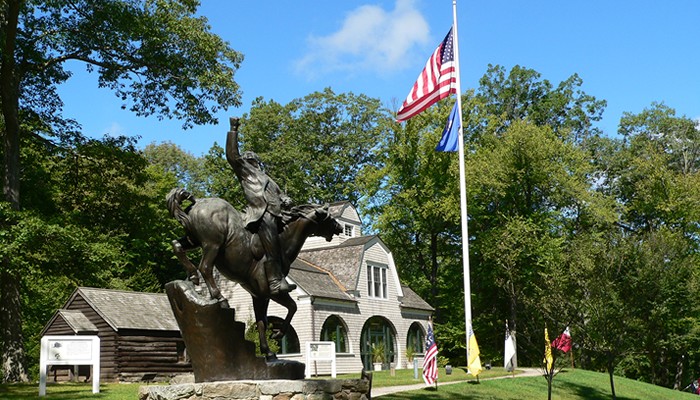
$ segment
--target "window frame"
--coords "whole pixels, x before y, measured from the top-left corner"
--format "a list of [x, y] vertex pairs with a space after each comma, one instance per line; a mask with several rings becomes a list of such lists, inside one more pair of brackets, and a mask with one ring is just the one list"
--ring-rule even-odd
[[[337, 355], [338, 354], [350, 354], [350, 345], [347, 327], [344, 320], [339, 315], [330, 315], [325, 320], [322, 326], [320, 334], [320, 340], [334, 342]], [[328, 327], [329, 322], [333, 322], [334, 331], [332, 332], [328, 330], [329, 326]], [[335, 333], [336, 340], [330, 340], [329, 333]], [[341, 349], [341, 341], [342, 345], [346, 349]]]
[[355, 230], [355, 226], [351, 224], [345, 223], [343, 228], [344, 236], [349, 237], [354, 237]]
[[368, 297], [378, 299], [388, 299], [388, 266], [382, 265], [381, 264], [367, 263], [367, 285]]

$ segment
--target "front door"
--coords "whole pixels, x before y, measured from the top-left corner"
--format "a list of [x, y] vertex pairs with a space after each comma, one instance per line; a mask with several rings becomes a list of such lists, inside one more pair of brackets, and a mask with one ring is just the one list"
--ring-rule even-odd
[[366, 322], [361, 335], [361, 354], [365, 370], [372, 370], [373, 366], [372, 347], [380, 345], [384, 346], [383, 368], [388, 369], [390, 363], [394, 361], [394, 333], [392, 327], [384, 317], [372, 317]]

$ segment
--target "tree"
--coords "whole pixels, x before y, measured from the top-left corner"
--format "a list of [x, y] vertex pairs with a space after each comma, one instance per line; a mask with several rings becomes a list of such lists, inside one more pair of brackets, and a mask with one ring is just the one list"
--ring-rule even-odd
[[172, 186], [181, 185], [196, 197], [203, 197], [207, 195], [206, 178], [203, 168], [203, 160], [182, 149], [171, 141], [158, 144], [152, 143], [144, 147], [143, 154], [152, 167], [160, 172], [171, 176], [172, 180]]
[[687, 354], [695, 353], [691, 348], [697, 346], [698, 334], [693, 328], [700, 318], [700, 309], [696, 304], [698, 281], [697, 259], [700, 212], [697, 206], [700, 195], [698, 131], [697, 124], [688, 118], [676, 116], [674, 110], [662, 104], [657, 103], [637, 114], [626, 113], [621, 120], [619, 132], [623, 135], [614, 157], [605, 159], [606, 174], [599, 189], [617, 197], [620, 225], [631, 245], [627, 254], [630, 273], [625, 290], [635, 294], [625, 299], [630, 312], [640, 316], [634, 334], [637, 339], [637, 352], [625, 355], [617, 369], [628, 375], [666, 386], [680, 386], [682, 367]]
[[[76, 127], [60, 117], [61, 101], [55, 88], [71, 76], [64, 68], [69, 61], [83, 62], [91, 72], [97, 72], [100, 86], [112, 89], [124, 102], [123, 106], [142, 116], [156, 115], [160, 118], [180, 118], [186, 128], [195, 124], [216, 122], [213, 112], [240, 103], [240, 94], [233, 76], [243, 57], [217, 36], [211, 33], [205, 19], [193, 16], [198, 4], [196, 0], [166, 1], [115, 0], [102, 2], [57, 0], [53, 1], [7, 0], [1, 3], [0, 45], [2, 59], [0, 65], [0, 103], [3, 126], [3, 196], [13, 209], [20, 210], [20, 143], [23, 135], [56, 135]], [[21, 278], [4, 257], [0, 269], [0, 318], [2, 353], [3, 381], [26, 381], [21, 329], [20, 288]]]
[[[500, 315], [508, 319], [512, 332], [517, 329], [522, 357], [525, 363], [537, 363], [541, 355], [541, 347], [531, 338], [537, 338], [543, 324], [562, 327], [567, 321], [549, 319], [557, 313], [545, 314], [547, 299], [566, 292], [552, 292], [554, 287], [549, 284], [552, 275], [565, 268], [567, 243], [578, 233], [585, 231], [584, 221], [601, 219], [601, 200], [591, 193], [588, 177], [589, 166], [584, 152], [574, 143], [561, 140], [549, 126], [537, 126], [529, 122], [513, 122], [498, 138], [480, 147], [467, 161], [467, 181], [469, 185], [470, 227], [473, 237], [471, 247], [473, 271], [479, 278], [474, 287], [475, 292], [489, 295], [475, 297], [475, 304], [485, 316]], [[491, 334], [495, 336], [502, 329], [499, 323]]]
[[310, 202], [320, 203], [338, 201], [357, 203], [364, 193], [363, 175], [369, 170], [380, 167], [383, 158], [382, 149], [387, 133], [386, 123], [389, 119], [388, 111], [381, 107], [379, 100], [350, 93], [335, 94], [329, 87], [323, 91], [313, 93], [283, 106], [271, 100], [267, 102], [261, 98], [255, 100], [249, 114], [244, 115], [241, 121], [241, 140], [244, 150], [255, 151], [283, 190], [297, 203]]
[[593, 123], [600, 119], [606, 103], [580, 90], [583, 82], [577, 75], [573, 75], [555, 87], [533, 70], [517, 66], [507, 73], [502, 66], [489, 66], [475, 95], [479, 105], [465, 127], [465, 141], [468, 149], [466, 163], [469, 212], [472, 275], [479, 277], [472, 286], [473, 293], [480, 293], [473, 300], [474, 308], [479, 310], [474, 324], [487, 329], [487, 335], [499, 337], [502, 325], [493, 321], [493, 315], [501, 315], [514, 325], [519, 323], [520, 348], [525, 363], [538, 363], [541, 356], [540, 344], [532, 342], [545, 322], [560, 324], [543, 315], [543, 305], [535, 293], [545, 290], [546, 275], [562, 268], [567, 244], [575, 234], [610, 217], [609, 201], [590, 191], [594, 171], [589, 159], [599, 134]]
[[600, 120], [606, 104], [605, 100], [599, 100], [578, 89], [583, 83], [582, 79], [575, 74], [560, 83], [555, 89], [548, 80], [541, 80], [541, 75], [534, 70], [518, 66], [513, 67], [507, 77], [503, 66], [489, 65], [486, 73], [480, 80], [478, 95], [484, 102], [486, 113], [501, 120], [496, 127], [496, 132], [501, 132], [513, 122], [526, 119], [539, 126], [548, 126], [563, 139], [580, 142], [597, 133], [592, 123]]

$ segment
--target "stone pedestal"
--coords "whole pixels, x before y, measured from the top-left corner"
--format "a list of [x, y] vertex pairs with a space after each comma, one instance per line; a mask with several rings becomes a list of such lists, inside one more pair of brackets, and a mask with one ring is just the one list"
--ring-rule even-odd
[[191, 362], [196, 382], [230, 381], [247, 379], [254, 380], [277, 379], [304, 379], [305, 364], [296, 361], [286, 360], [266, 361], [264, 357], [258, 356], [253, 342], [245, 340], [245, 323], [234, 321], [234, 310], [230, 308], [223, 308], [221, 303], [197, 293], [193, 284], [189, 281], [174, 281], [166, 284], [166, 292], [186, 346]]
[[251, 399], [272, 400], [324, 400], [328, 399], [367, 400], [371, 398], [369, 381], [364, 379], [355, 379], [337, 380], [282, 380], [252, 381], [248, 380], [196, 383], [187, 383], [174, 385], [154, 386], [140, 386], [139, 391], [139, 400], [247, 400]]

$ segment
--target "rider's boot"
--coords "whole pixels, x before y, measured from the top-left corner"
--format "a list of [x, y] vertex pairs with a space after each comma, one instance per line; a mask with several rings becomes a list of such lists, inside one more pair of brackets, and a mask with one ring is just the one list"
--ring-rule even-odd
[[279, 271], [279, 263], [272, 261], [267, 261], [264, 263], [266, 272], [268, 277], [269, 290], [271, 296], [283, 293], [287, 293], [295, 290], [297, 286], [294, 284], [289, 284], [284, 277]]

